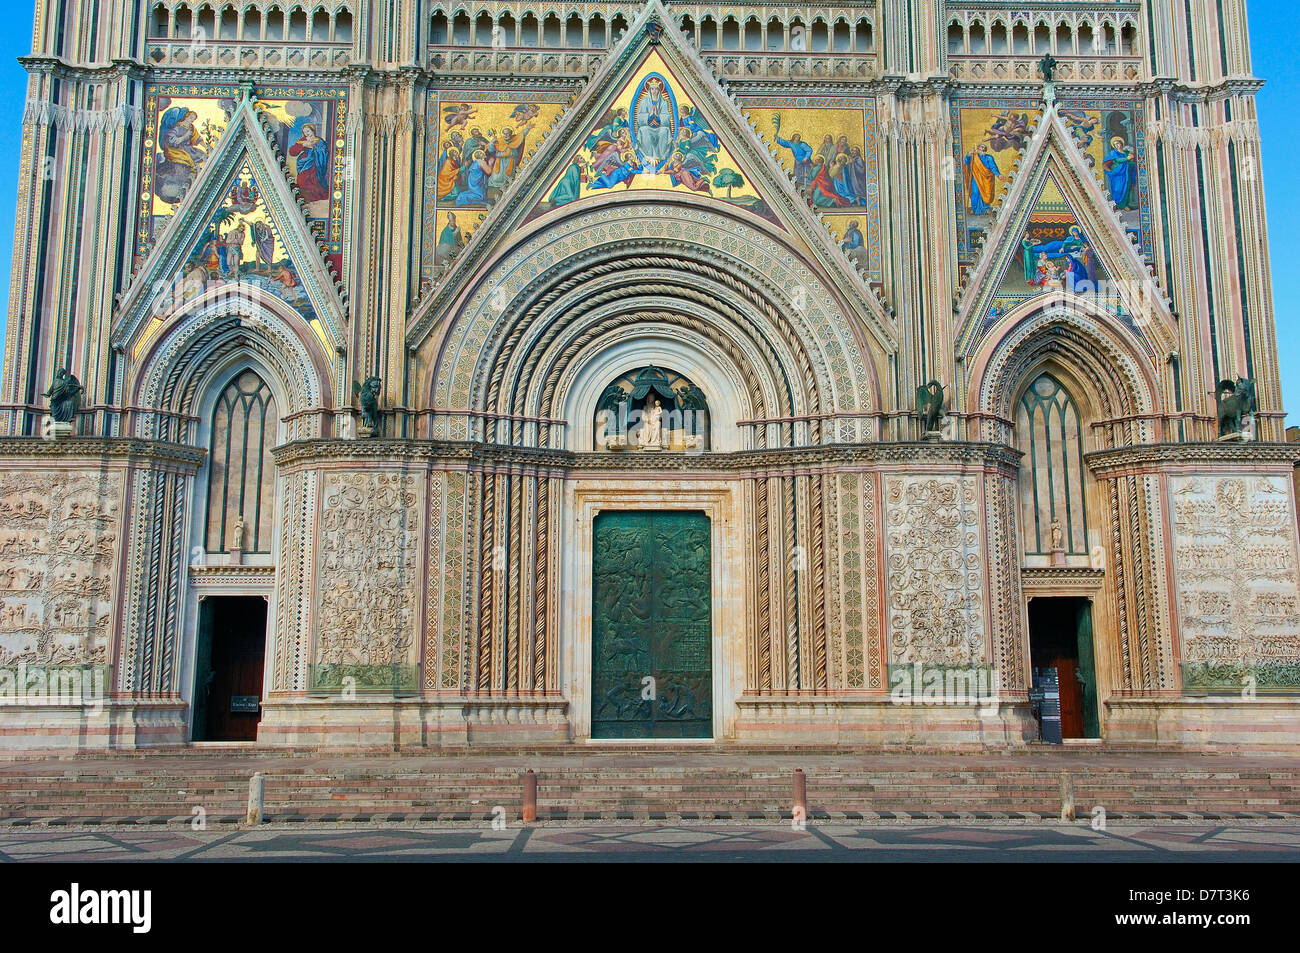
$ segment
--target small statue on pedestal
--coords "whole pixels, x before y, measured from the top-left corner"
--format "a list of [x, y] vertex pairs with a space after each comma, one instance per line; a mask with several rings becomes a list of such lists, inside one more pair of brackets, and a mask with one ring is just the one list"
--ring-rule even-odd
[[84, 389], [76, 377], [65, 368], [60, 368], [56, 373], [50, 388], [41, 395], [50, 398], [50, 410], [45, 428], [46, 432], [56, 438], [69, 435], [73, 428], [73, 422], [80, 407]]
[[925, 439], [935, 440], [941, 437], [940, 427], [943, 418], [944, 388], [937, 380], [931, 380], [928, 384], [917, 388], [916, 394], [918, 415], [921, 421], [921, 428]]
[[375, 437], [381, 435], [381, 422], [379, 410], [379, 397], [382, 387], [382, 379], [376, 376], [370, 376], [365, 379], [364, 383], [359, 384], [354, 381], [354, 394], [360, 398], [362, 417], [362, 423], [358, 430], [358, 436], [363, 437]]
[[662, 450], [662, 409], [659, 399], [655, 398], [652, 406], [647, 407], [643, 413], [643, 422], [638, 437], [638, 447], [642, 450]]
[[1253, 381], [1239, 376], [1236, 381], [1226, 379], [1219, 382], [1216, 392], [1218, 435], [1220, 440], [1245, 440], [1245, 434], [1242, 419], [1253, 415], [1256, 409], [1255, 387]]
[[1063, 528], [1059, 520], [1054, 520], [1051, 524], [1050, 529], [1052, 556], [1052, 564], [1056, 566], [1062, 566], [1066, 564], [1064, 542], [1064, 533]]

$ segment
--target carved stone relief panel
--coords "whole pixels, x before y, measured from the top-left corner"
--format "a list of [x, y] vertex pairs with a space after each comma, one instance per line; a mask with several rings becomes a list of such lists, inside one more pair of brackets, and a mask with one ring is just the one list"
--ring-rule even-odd
[[124, 480], [120, 472], [97, 473], [62, 470], [20, 471], [0, 472], [0, 664], [104, 665], [109, 662]]
[[887, 478], [885, 500], [890, 664], [966, 665], [985, 661], [984, 563], [981, 536], [981, 510], [978, 479], [971, 477], [908, 476]]
[[407, 472], [351, 473], [328, 472], [324, 479], [320, 521], [321, 531], [318, 555], [317, 664], [372, 666], [414, 663], [421, 565], [420, 478]]
[[1284, 667], [1294, 675], [1300, 667], [1300, 588], [1298, 584], [1294, 509], [1289, 481], [1281, 477], [1222, 475], [1172, 476], [1170, 484], [1173, 503], [1174, 573], [1184, 662], [1212, 666], [1237, 665]]

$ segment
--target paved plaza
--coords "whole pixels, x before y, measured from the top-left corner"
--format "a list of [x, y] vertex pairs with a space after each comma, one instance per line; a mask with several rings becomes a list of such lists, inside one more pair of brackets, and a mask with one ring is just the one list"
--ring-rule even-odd
[[185, 824], [120, 826], [0, 828], [0, 862], [181, 861], [211, 862], [306, 861], [434, 861], [761, 862], [1041, 862], [1287, 862], [1300, 860], [1300, 822], [1109, 824], [1100, 832], [1083, 820], [1073, 823], [1033, 821], [986, 824], [884, 822], [873, 824], [810, 824], [796, 831], [789, 821], [760, 824], [675, 824], [614, 823], [521, 825], [511, 821], [503, 831], [485, 823], [433, 825], [413, 823], [325, 824], [268, 824], [256, 829], [240, 829], [226, 823], [195, 831]]

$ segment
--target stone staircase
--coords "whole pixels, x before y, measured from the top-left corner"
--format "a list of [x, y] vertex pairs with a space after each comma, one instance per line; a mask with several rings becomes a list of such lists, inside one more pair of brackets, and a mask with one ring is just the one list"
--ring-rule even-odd
[[1109, 818], [1176, 817], [1268, 817], [1300, 820], [1300, 758], [1289, 755], [1035, 748], [1011, 752], [860, 749], [677, 747], [485, 751], [477, 748], [438, 753], [353, 752], [344, 754], [229, 746], [0, 762], [0, 824], [189, 821], [200, 807], [210, 822], [230, 821], [243, 817], [251, 773], [265, 773], [265, 819], [306, 821], [392, 819], [471, 822], [490, 817], [498, 805], [509, 819], [517, 818], [522, 802], [522, 773], [531, 767], [539, 777], [539, 819], [610, 819], [661, 820], [781, 818], [792, 810], [794, 768], [805, 771], [810, 818], [939, 817], [980, 819], [1060, 816], [1062, 771], [1069, 773], [1080, 817], [1103, 805]]

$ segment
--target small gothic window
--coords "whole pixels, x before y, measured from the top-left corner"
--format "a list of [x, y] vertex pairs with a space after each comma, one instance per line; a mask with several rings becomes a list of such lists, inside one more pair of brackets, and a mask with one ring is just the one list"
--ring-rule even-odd
[[710, 448], [709, 429], [710, 416], [706, 396], [697, 386], [681, 374], [651, 365], [624, 375], [609, 384], [599, 400], [595, 413], [595, 450], [646, 452], [673, 451], [706, 451]]
[[271, 549], [274, 497], [274, 466], [270, 451], [275, 444], [279, 418], [274, 395], [264, 381], [251, 368], [238, 373], [222, 392], [213, 411], [209, 455], [208, 497], [205, 542], [205, 550], [212, 553], [227, 552], [234, 548], [238, 520], [243, 520], [242, 551], [249, 553], [269, 553]]
[[1078, 555], [1088, 553], [1083, 455], [1084, 451], [1083, 425], [1076, 405], [1066, 388], [1051, 374], [1041, 374], [1026, 390], [1017, 407], [1017, 440], [1022, 452], [1020, 490], [1025, 553], [1033, 555], [1050, 554], [1057, 551]]

